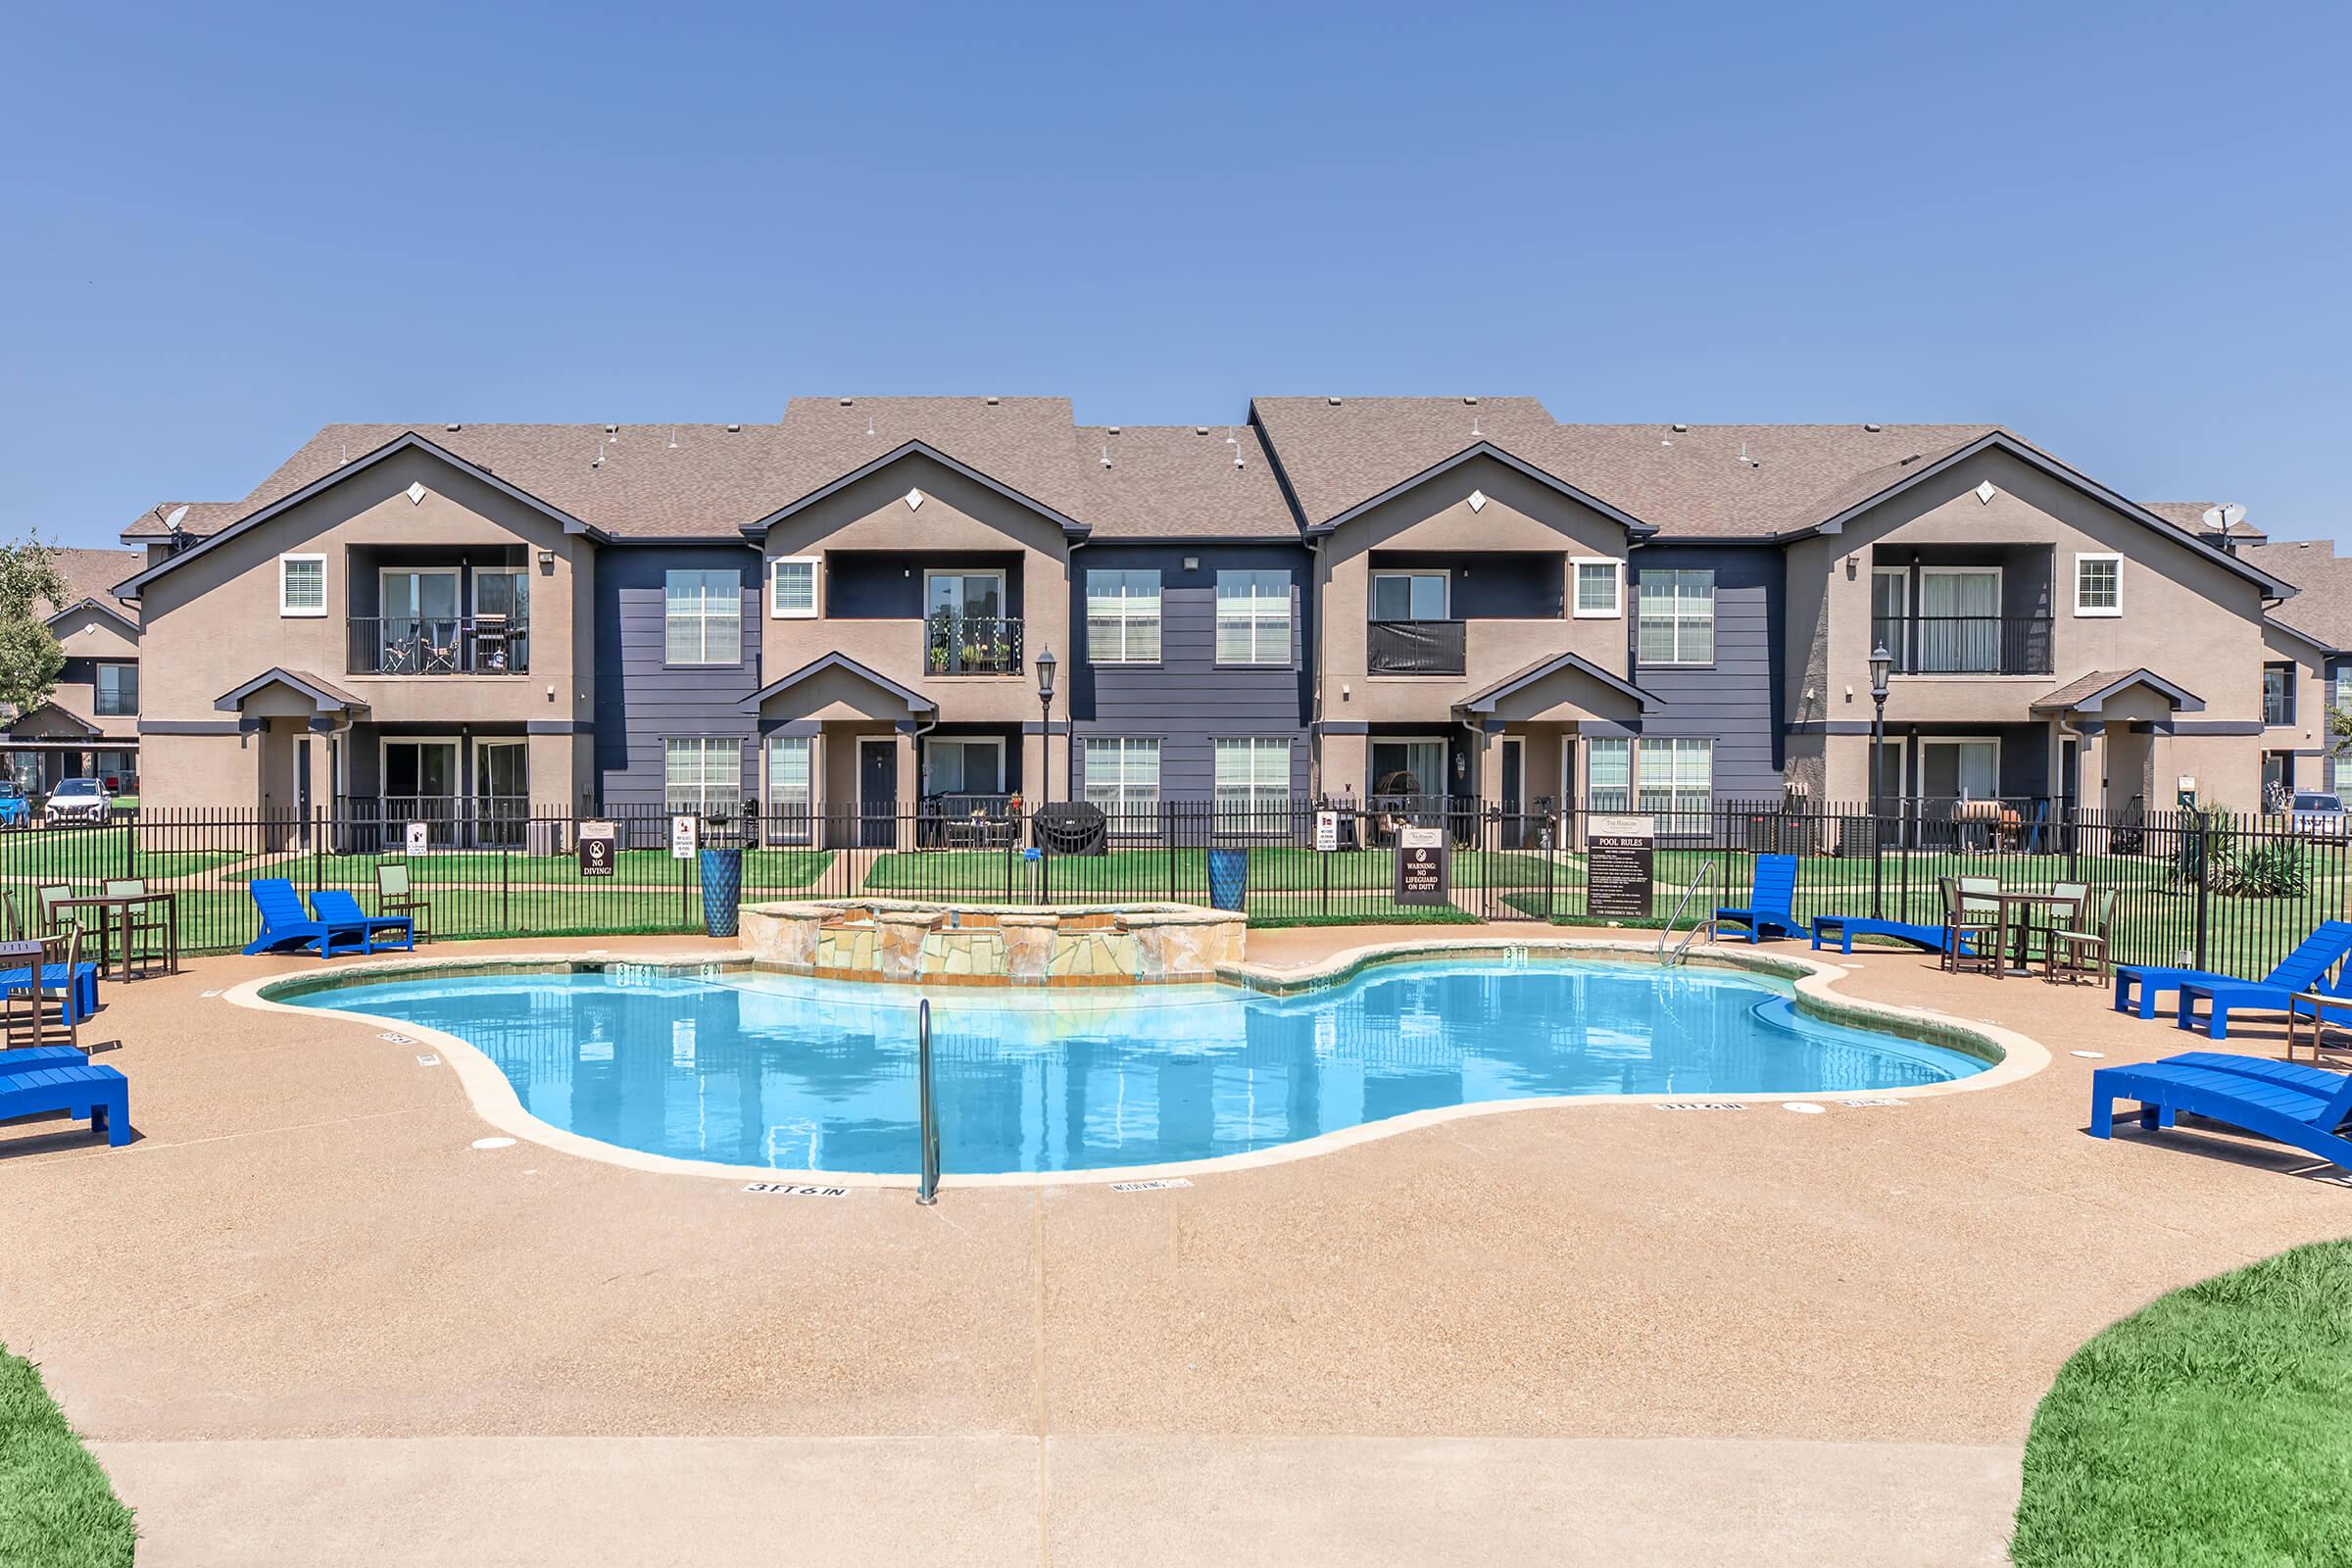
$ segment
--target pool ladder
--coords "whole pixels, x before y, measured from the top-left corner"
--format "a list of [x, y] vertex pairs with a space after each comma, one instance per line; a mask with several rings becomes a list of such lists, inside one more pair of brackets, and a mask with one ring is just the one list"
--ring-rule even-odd
[[940, 1172], [940, 1140], [936, 1105], [930, 1003], [922, 998], [917, 1004], [919, 1131], [921, 1168], [917, 1193], [918, 1204], [928, 1206], [935, 1204]]
[[1695, 922], [1669, 953], [1667, 944], [1690, 900], [1714, 874], [1715, 862], [1710, 859], [1702, 862], [1700, 869], [1684, 891], [1658, 939], [1656, 959], [1662, 967], [1679, 965], [1686, 961], [1690, 945], [1703, 935], [1711, 939], [1715, 932], [1715, 923], [1711, 915]]

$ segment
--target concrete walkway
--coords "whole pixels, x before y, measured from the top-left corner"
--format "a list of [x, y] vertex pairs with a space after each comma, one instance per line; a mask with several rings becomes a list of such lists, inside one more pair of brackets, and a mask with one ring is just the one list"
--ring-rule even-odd
[[[2027, 1422], [2057, 1368], [2087, 1337], [2165, 1291], [2306, 1241], [2352, 1233], [2352, 1192], [2307, 1158], [2208, 1131], [2084, 1137], [2091, 1068], [2180, 1049], [2177, 1031], [2116, 1016], [2094, 989], [1943, 974], [1915, 955], [1856, 957], [1850, 991], [2018, 1026], [2052, 1047], [2052, 1065], [2009, 1086], [1887, 1105], [1714, 1114], [1597, 1101], [1455, 1121], [1272, 1167], [1202, 1174], [1186, 1190], [945, 1188], [934, 1210], [894, 1190], [811, 1200], [747, 1195], [743, 1182], [637, 1171], [529, 1144], [477, 1151], [484, 1127], [448, 1065], [389, 1030], [229, 1005], [218, 991], [311, 959], [198, 959], [185, 975], [109, 986], [93, 1038], [133, 1080], [136, 1143], [114, 1151], [40, 1123], [0, 1127], [0, 1342], [32, 1358], [140, 1513], [145, 1564], [835, 1561], [1344, 1563], [1468, 1561], [1947, 1564], [1999, 1561]], [[1298, 962], [1380, 934], [1330, 929], [1253, 934], [1253, 959]], [[617, 953], [715, 951], [677, 938], [568, 944]], [[2253, 1026], [2233, 1046], [2275, 1053], [2277, 1037]]]
[[103, 1443], [94, 1449], [143, 1522], [140, 1568], [311, 1568], [320, 1562], [405, 1568], [564, 1564], [564, 1568], [703, 1568], [713, 1563], [834, 1564], [904, 1562], [982, 1568], [1141, 1568], [1200, 1564], [1335, 1565], [1527, 1562], [1616, 1568], [1790, 1568], [1831, 1562], [1915, 1568], [1997, 1564], [2017, 1497], [2014, 1446], [1692, 1440], [1441, 1439], [997, 1436], [904, 1439], [486, 1438]]

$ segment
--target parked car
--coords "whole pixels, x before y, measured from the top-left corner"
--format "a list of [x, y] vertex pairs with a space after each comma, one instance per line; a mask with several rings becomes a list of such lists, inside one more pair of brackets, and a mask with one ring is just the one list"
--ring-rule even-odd
[[103, 824], [112, 817], [113, 803], [98, 780], [93, 778], [70, 778], [60, 782], [47, 799], [45, 812], [46, 821], [53, 826], [74, 823]]
[[23, 789], [12, 781], [0, 780], [0, 828], [28, 827], [30, 819], [29, 803]]
[[2298, 792], [2293, 795], [2290, 806], [2290, 831], [2299, 836], [2318, 839], [2344, 839], [2352, 823], [2348, 823], [2345, 808], [2338, 794], [2324, 792]]

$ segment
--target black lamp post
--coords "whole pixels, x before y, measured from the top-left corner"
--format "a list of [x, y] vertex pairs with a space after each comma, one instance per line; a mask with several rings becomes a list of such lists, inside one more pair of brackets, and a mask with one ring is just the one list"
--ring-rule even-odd
[[1870, 763], [1873, 873], [1873, 918], [1882, 916], [1883, 827], [1882, 785], [1885, 707], [1888, 693], [1888, 680], [1892, 660], [1885, 643], [1874, 645], [1869, 661], [1874, 710]]
[[1051, 771], [1051, 713], [1054, 696], [1057, 662], [1049, 645], [1034, 662], [1044, 725], [1041, 738], [1042, 786], [1046, 805], [1052, 805]]

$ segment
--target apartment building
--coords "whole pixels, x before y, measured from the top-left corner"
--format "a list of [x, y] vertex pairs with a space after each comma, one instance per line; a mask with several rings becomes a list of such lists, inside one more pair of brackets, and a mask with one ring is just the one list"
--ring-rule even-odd
[[142, 557], [135, 550], [58, 550], [56, 564], [65, 587], [63, 604], [41, 606], [48, 628], [66, 657], [55, 686], [46, 702], [8, 719], [0, 743], [8, 778], [29, 793], [44, 794], [66, 777], [96, 777], [121, 794], [137, 794], [139, 765], [139, 618], [137, 607], [115, 596], [114, 586], [137, 568]]
[[2246, 559], [2297, 588], [2296, 596], [2273, 608], [2266, 630], [2264, 768], [2266, 779], [2277, 778], [2289, 789], [2336, 789], [2352, 783], [2327, 722], [2329, 710], [2352, 710], [2352, 559], [2337, 557], [2331, 541], [2268, 543], [2257, 540], [2236, 546]]
[[777, 422], [738, 425], [346, 425], [322, 429], [242, 501], [156, 508], [123, 534], [147, 554], [116, 590], [155, 651], [138, 724], [149, 799], [433, 820], [453, 842], [512, 839], [529, 810], [725, 809], [754, 799], [809, 839], [882, 847], [947, 823], [1074, 796], [1102, 806], [1116, 833], [1153, 833], [1162, 802], [1217, 800], [1237, 811], [1305, 797], [1479, 799], [1512, 816], [1568, 802], [1662, 812], [1785, 796], [1859, 802], [1871, 790], [1872, 651], [1890, 662], [1879, 782], [1888, 798], [1926, 804], [2000, 795], [2097, 805], [2167, 804], [2183, 775], [2209, 800], [2250, 808], [2269, 777], [2321, 777], [2330, 636], [2260, 533], [2132, 502], [1997, 426], [1563, 425], [1533, 398], [1260, 398], [1232, 425], [1085, 426], [1055, 398], [793, 398]]

